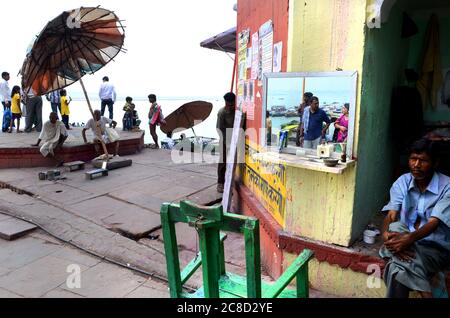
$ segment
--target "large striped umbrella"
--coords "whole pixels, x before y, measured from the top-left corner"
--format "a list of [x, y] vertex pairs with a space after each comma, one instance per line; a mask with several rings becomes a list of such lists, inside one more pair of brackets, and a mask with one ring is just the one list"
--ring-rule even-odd
[[[28, 52], [21, 71], [22, 79], [22, 89], [27, 94], [31, 92], [36, 95], [44, 95], [50, 92], [64, 88], [80, 80], [90, 111], [93, 117], [93, 111], [81, 77], [87, 74], [92, 74], [99, 70], [113, 59], [119, 52], [124, 51], [123, 47], [125, 35], [124, 28], [121, 22], [114, 12], [98, 7], [81, 8], [64, 12], [48, 23], [39, 34]], [[103, 148], [107, 155], [104, 143]]]

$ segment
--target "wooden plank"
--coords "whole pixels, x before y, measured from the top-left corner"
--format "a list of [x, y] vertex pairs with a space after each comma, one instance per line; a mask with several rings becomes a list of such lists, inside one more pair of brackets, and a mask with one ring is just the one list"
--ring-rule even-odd
[[202, 264], [202, 258], [201, 253], [198, 253], [196, 257], [185, 267], [181, 273], [181, 285], [184, 285], [195, 273]]
[[267, 162], [274, 164], [280, 164], [292, 167], [334, 174], [342, 174], [349, 168], [355, 166], [356, 162], [353, 160], [349, 160], [345, 163], [340, 163], [335, 167], [328, 167], [324, 165], [323, 160], [315, 159], [310, 159], [297, 156], [293, 155], [276, 153], [272, 152], [267, 152], [263, 153], [258, 153], [253, 156], [253, 160], [259, 160]]
[[199, 235], [200, 247], [202, 255], [202, 264], [204, 288], [206, 298], [219, 298], [219, 293], [220, 263], [219, 248], [220, 250], [220, 234], [218, 228], [208, 228], [206, 229], [199, 229]]
[[[200, 252], [199, 252], [195, 258], [187, 265], [181, 273], [181, 285], [184, 285], [192, 276], [198, 269], [202, 264], [202, 256]], [[223, 260], [223, 270], [221, 267], [221, 273], [225, 274], [225, 265], [224, 258], [223, 243], [227, 237], [228, 236], [224, 233], [220, 233], [221, 247], [221, 265]]]
[[[232, 295], [234, 296], [228, 298], [236, 298], [234, 297], [243, 298], [247, 298], [247, 282], [246, 278], [232, 273], [228, 273], [220, 278], [219, 284], [220, 292], [225, 292]], [[296, 298], [296, 291], [287, 288], [282, 291], [282, 293], [277, 297], [282, 298]], [[273, 285], [262, 281], [261, 280], [261, 285], [263, 293], [271, 289]]]
[[247, 284], [248, 298], [261, 298], [261, 274], [260, 251], [259, 220], [253, 220], [249, 219], [246, 223], [244, 230], [246, 264]]
[[237, 154], [238, 146], [242, 140], [242, 137], [240, 133], [242, 130], [244, 121], [244, 114], [239, 110], [235, 110], [235, 118], [232, 138], [231, 143], [227, 157], [227, 163], [225, 181], [223, 197], [222, 201], [223, 211], [228, 212], [231, 204], [232, 196], [232, 191], [236, 165], [237, 158]]
[[263, 296], [265, 298], [277, 298], [280, 294], [288, 285], [294, 278], [301, 269], [310, 259], [313, 255], [313, 252], [305, 249], [287, 270], [283, 274], [270, 289], [265, 292]]
[[162, 206], [160, 211], [164, 244], [165, 253], [167, 270], [167, 275], [169, 282], [169, 286], [170, 296], [173, 298], [180, 298], [182, 291], [182, 287], [180, 269], [177, 240], [176, 237], [175, 223], [171, 221], [169, 210], [170, 205], [166, 203]]
[[306, 262], [297, 273], [296, 288], [297, 286], [297, 298], [309, 298], [309, 269], [308, 262]]

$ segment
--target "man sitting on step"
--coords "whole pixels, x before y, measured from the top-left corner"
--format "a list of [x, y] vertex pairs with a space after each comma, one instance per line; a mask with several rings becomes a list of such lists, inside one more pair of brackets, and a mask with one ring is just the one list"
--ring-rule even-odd
[[34, 147], [38, 147], [42, 140], [43, 144], [40, 150], [41, 154], [45, 157], [50, 156], [58, 160], [58, 166], [61, 166], [63, 164], [63, 160], [57, 158], [55, 151], [61, 149], [64, 143], [68, 137], [68, 134], [65, 126], [62, 122], [58, 120], [58, 116], [56, 112], [52, 112], [49, 117], [49, 121], [45, 123], [38, 139], [37, 143], [32, 145]]
[[[104, 144], [115, 143], [115, 151], [114, 155], [118, 156], [120, 142], [119, 140], [120, 138], [114, 130], [118, 124], [115, 121], [102, 116], [100, 110], [94, 110], [94, 118], [91, 118], [86, 124], [82, 131], [82, 136], [85, 143], [89, 143], [86, 137], [86, 131], [90, 129], [94, 135], [93, 141], [97, 155], [101, 154], [100, 147], [102, 141]], [[105, 127], [108, 123], [111, 127]]]
[[437, 155], [432, 142], [425, 138], [412, 145], [409, 158], [409, 168], [411, 172], [400, 177], [393, 185], [390, 192], [390, 202], [382, 210], [387, 213], [383, 229], [383, 237], [384, 245], [380, 251], [380, 255], [387, 260], [384, 276], [388, 291], [387, 298], [408, 298], [410, 290], [420, 292], [423, 297], [431, 298], [433, 296], [431, 280], [438, 274], [441, 285], [439, 289], [445, 291], [442, 272], [450, 263], [450, 178], [435, 171], [438, 162]]

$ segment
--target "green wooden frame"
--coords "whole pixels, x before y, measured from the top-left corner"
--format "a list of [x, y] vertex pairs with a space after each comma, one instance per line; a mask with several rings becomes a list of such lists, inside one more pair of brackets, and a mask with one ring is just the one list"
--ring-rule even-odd
[[[297, 297], [305, 298], [309, 296], [308, 273], [308, 263], [314, 252], [305, 249], [276, 283], [271, 285], [262, 283], [261, 278], [259, 220], [249, 217], [223, 212], [222, 206], [218, 205], [210, 207], [200, 206], [188, 201], [183, 201], [178, 204], [163, 204], [161, 208], [161, 217], [170, 293], [171, 298], [190, 298], [194, 297], [217, 298], [221, 297], [228, 298], [238, 297], [243, 298], [256, 298]], [[226, 272], [225, 264], [224, 245], [225, 235], [219, 231], [235, 232], [244, 234], [246, 262], [246, 274], [245, 278]], [[200, 254], [180, 272], [180, 267], [175, 226], [179, 222], [186, 223], [195, 228], [198, 233], [200, 245]], [[183, 293], [183, 286], [201, 266], [202, 267], [203, 279], [203, 287], [193, 294]], [[297, 281], [297, 291], [286, 290], [286, 288], [295, 277]]]

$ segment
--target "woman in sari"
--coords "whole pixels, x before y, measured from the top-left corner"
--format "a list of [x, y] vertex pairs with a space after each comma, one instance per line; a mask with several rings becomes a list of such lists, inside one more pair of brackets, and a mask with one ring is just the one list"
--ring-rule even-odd
[[349, 105], [350, 104], [346, 103], [343, 108], [342, 111], [342, 115], [335, 123], [335, 127], [338, 131], [337, 143], [341, 143], [346, 142], [348, 136], [349, 116]]

